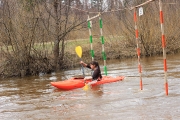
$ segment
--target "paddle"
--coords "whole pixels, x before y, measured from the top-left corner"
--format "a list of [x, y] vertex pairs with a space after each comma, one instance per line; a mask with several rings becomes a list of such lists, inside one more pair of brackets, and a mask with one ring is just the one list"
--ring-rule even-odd
[[[81, 46], [77, 46], [75, 49], [76, 53], [79, 57], [81, 60], [82, 54], [82, 50]], [[87, 91], [89, 88], [88, 84], [85, 83], [85, 87], [84, 85], [83, 90]], [[83, 74], [84, 79], [85, 77], [84, 69], [83, 65], [81, 65]]]
[[[81, 60], [82, 54], [82, 50], [81, 46], [77, 46], [75, 49], [76, 53], [80, 58]], [[82, 73], [83, 73], [83, 77], [85, 77], [84, 69], [83, 65], [81, 65]]]

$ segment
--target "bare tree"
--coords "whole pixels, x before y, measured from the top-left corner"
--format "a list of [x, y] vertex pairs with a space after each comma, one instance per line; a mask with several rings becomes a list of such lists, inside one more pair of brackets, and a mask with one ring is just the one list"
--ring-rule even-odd
[[[71, 4], [72, 0], [68, 0], [63, 2], [60, 0], [55, 0], [49, 5], [50, 7], [47, 6], [47, 3], [45, 8], [46, 10], [48, 15], [46, 16], [51, 18], [47, 19], [46, 18], [43, 20], [47, 20], [49, 21], [45, 22], [44, 23], [45, 28], [47, 28], [48, 33], [51, 33], [53, 38], [54, 38], [54, 47], [53, 51], [54, 57], [54, 62], [53, 66], [55, 70], [56, 69], [62, 67], [63, 65], [64, 56], [65, 42], [67, 35], [76, 28], [80, 26], [81, 24], [85, 23], [85, 20], [81, 19], [81, 16], [75, 15], [73, 11], [69, 6], [71, 6]], [[52, 26], [53, 28], [53, 29], [49, 27]], [[52, 9], [53, 7], [53, 11]]]
[[[1, 52], [5, 60], [5, 61], [0, 72], [1, 74], [9, 76], [14, 76], [35, 75], [41, 72], [48, 73], [48, 72], [56, 70], [63, 67], [65, 62], [64, 63], [65, 49], [65, 41], [69, 33], [77, 28], [80, 29], [82, 23], [86, 22], [79, 16], [75, 14], [77, 13], [70, 9], [71, 0], [63, 2], [63, 4], [61, 0], [55, 0], [47, 2], [48, 1], [23, 1], [19, 2], [15, 1], [4, 0], [3, 10], [1, 10], [2, 18], [0, 21], [1, 30], [0, 31], [0, 41], [2, 46]], [[48, 48], [45, 47], [48, 42], [54, 42], [53, 49], [53, 57], [49, 52]]]

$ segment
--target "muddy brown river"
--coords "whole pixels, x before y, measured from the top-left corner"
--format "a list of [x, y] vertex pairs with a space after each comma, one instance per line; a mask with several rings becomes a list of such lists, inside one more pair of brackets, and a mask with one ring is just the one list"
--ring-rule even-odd
[[[142, 71], [143, 90], [140, 90], [139, 81], [138, 64], [137, 59], [119, 60], [107, 60], [108, 76], [126, 76], [123, 81], [116, 82], [94, 87], [86, 92], [81, 88], [68, 91], [62, 91], [50, 85], [50, 81], [58, 81], [67, 79], [77, 75], [81, 75], [80, 67], [73, 69], [64, 71], [60, 73], [53, 73], [50, 75], [45, 75], [41, 74], [35, 77], [18, 78], [14, 79], [14, 78], [4, 80], [0, 80], [0, 120], [179, 120], [180, 118], [180, 58], [180, 54], [168, 55], [167, 58], [168, 75], [169, 93], [168, 97], [165, 93], [164, 84], [163, 56], [159, 56], [146, 58], [141, 58]], [[90, 74], [89, 70], [85, 69], [86, 75]], [[102, 73], [103, 71], [103, 64], [101, 64]]]

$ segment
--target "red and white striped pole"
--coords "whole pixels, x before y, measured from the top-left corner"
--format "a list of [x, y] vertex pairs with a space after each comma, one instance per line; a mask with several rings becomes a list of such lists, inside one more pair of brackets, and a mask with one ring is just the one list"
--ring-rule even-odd
[[163, 15], [162, 6], [162, 2], [163, 1], [159, 0], [160, 15], [161, 30], [162, 36], [162, 41], [163, 55], [164, 69], [165, 78], [164, 76], [165, 83], [165, 87], [166, 95], [168, 95], [168, 89], [167, 74], [167, 69], [166, 54], [166, 43], [164, 31], [164, 26]]
[[142, 90], [143, 89], [142, 78], [142, 70], [140, 60], [140, 50], [139, 46], [138, 33], [137, 21], [137, 17], [136, 8], [134, 8], [134, 15], [135, 29], [135, 33], [137, 48], [138, 62], [138, 66], [140, 78], [140, 89]]

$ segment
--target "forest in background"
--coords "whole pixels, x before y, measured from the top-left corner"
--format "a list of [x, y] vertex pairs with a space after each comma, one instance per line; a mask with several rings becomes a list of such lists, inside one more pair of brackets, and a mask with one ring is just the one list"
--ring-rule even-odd
[[[90, 52], [89, 32], [87, 22], [88, 14], [90, 18], [99, 14], [100, 12], [103, 23], [103, 35], [105, 39], [105, 50], [107, 59], [119, 59], [133, 57], [137, 57], [136, 46], [133, 10], [129, 9], [149, 0], [123, 0], [125, 1], [117, 0], [0, 0], [0, 43], [1, 47], [0, 52], [1, 57], [0, 68], [0, 77], [7, 77], [37, 75], [40, 73], [48, 73], [76, 66], [79, 60], [75, 52], [75, 46], [81, 45], [83, 49], [83, 60], [87, 61], [91, 61]], [[138, 17], [137, 23], [139, 32], [139, 39], [141, 52], [141, 56], [162, 55], [161, 34], [159, 15], [159, 0], [155, 0], [143, 6], [143, 15]], [[180, 44], [179, 40], [180, 36], [180, 21], [179, 23], [180, 15], [179, 16], [180, 8], [180, 1], [176, 0], [162, 0], [163, 6], [165, 34], [167, 47], [167, 54], [173, 54], [179, 52], [180, 48]], [[95, 60], [102, 60], [101, 45], [100, 34], [99, 19], [98, 17], [92, 20], [92, 31], [93, 45], [95, 53]]]

